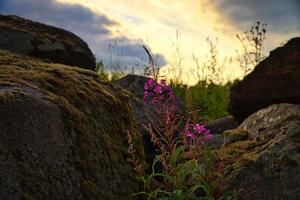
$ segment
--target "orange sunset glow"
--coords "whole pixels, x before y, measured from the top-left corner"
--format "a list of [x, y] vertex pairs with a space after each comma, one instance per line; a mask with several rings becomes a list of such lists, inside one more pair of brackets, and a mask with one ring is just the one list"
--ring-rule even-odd
[[[34, 3], [28, 7], [28, 11], [13, 9], [14, 1], [17, 5], [18, 1], [14, 0], [2, 6], [7, 14], [16, 14], [65, 28], [72, 31], [87, 41], [97, 58], [109, 66], [112, 62], [112, 55], [117, 54], [113, 59], [129, 67], [133, 65], [142, 67], [147, 64], [147, 56], [141, 45], [146, 44], [157, 59], [158, 65], [162, 68], [161, 74], [168, 76], [174, 75], [174, 69], [182, 71], [182, 81], [189, 84], [194, 84], [198, 81], [195, 75], [195, 57], [200, 67], [205, 61], [209, 53], [207, 38], [215, 42], [218, 53], [218, 62], [222, 63], [226, 57], [227, 61], [222, 67], [222, 73], [225, 80], [232, 80], [241, 76], [242, 72], [235, 60], [237, 50], [241, 49], [241, 45], [235, 34], [248, 30], [257, 20], [268, 24], [264, 49], [266, 54], [271, 50], [283, 43], [289, 38], [299, 35], [300, 31], [299, 22], [299, 2], [292, 0], [282, 2], [278, 0], [272, 1], [241, 1], [237, 2], [230, 0], [211, 1], [207, 0], [148, 0], [144, 1], [138, 0], [56, 0], [38, 1], [30, 0]], [[111, 52], [108, 56], [109, 46], [112, 42], [119, 45], [121, 53]], [[41, 14], [39, 20], [37, 17], [39, 13], [35, 8], [43, 6], [47, 14]], [[91, 19], [84, 21], [85, 18]]]

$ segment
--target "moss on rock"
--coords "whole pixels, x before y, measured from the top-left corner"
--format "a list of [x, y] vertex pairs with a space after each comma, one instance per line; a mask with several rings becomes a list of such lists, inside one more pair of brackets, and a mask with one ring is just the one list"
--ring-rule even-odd
[[[128, 155], [126, 150], [127, 134], [128, 130], [134, 138], [138, 138], [133, 114], [126, 94], [99, 80], [97, 74], [87, 70], [58, 64], [49, 64], [42, 61], [0, 50], [0, 105], [2, 113], [0, 127], [0, 159], [6, 161], [0, 165], [0, 173], [12, 165], [11, 173], [6, 174], [5, 178], [14, 182], [0, 182], [0, 198], [9, 197], [8, 199], [110, 199], [132, 199], [131, 195], [137, 187], [134, 172], [126, 161]], [[10, 198], [9, 194], [15, 192]]]
[[263, 200], [272, 199], [291, 199], [295, 200], [300, 198], [300, 191], [298, 186], [300, 183], [300, 155], [299, 146], [300, 124], [300, 106], [291, 104], [274, 104], [251, 115], [236, 129], [224, 132], [225, 136], [230, 139], [226, 146], [217, 152], [222, 156], [225, 167], [223, 179], [226, 183], [225, 191], [234, 190], [239, 194], [239, 199], [259, 199]]

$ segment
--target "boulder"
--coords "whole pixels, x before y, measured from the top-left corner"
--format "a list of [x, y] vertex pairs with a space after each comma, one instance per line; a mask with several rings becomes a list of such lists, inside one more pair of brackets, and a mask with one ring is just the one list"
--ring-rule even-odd
[[39, 58], [55, 63], [59, 63], [94, 70], [96, 65], [94, 56], [86, 43], [77, 36], [70, 32], [62, 29], [32, 21], [15, 16], [7, 15], [0, 15], [0, 49], [9, 50], [9, 51], [34, 57]]
[[222, 134], [225, 130], [237, 128], [238, 124], [234, 118], [233, 116], [227, 116], [222, 118], [210, 121], [204, 124], [206, 128], [210, 130], [212, 134]]
[[236, 129], [225, 131], [224, 134], [226, 146], [221, 150], [225, 166], [224, 177], [225, 183], [224, 191], [234, 190], [238, 195], [238, 199], [254, 199], [258, 200], [281, 199], [296, 200], [300, 199], [300, 105], [288, 104], [274, 104], [251, 115]]
[[270, 53], [269, 57], [268, 57], [257, 65], [254, 70], [241, 81], [232, 87], [229, 106], [229, 113], [231, 114], [240, 122], [253, 113], [272, 104], [281, 103], [285, 103], [300, 104], [300, 37], [294, 38], [289, 41], [283, 46], [276, 49]]
[[204, 124], [204, 125], [213, 135], [212, 139], [206, 143], [209, 145], [209, 146], [215, 149], [221, 148], [224, 144], [225, 141], [222, 133], [227, 130], [230, 130], [235, 128], [239, 125], [238, 124], [234, 118], [233, 116], [227, 116], [222, 118], [210, 121]]
[[[134, 199], [131, 194], [139, 190], [136, 181], [136, 175], [127, 161], [128, 157], [127, 148], [127, 133], [129, 132], [134, 140], [138, 137], [133, 112], [129, 104], [129, 98], [124, 92], [116, 90], [112, 86], [101, 81], [96, 73], [88, 70], [57, 64], [46, 63], [33, 58], [0, 50], [0, 178], [0, 199], [11, 200], [27, 200], [32, 199], [55, 200], [77, 200], [88, 199], [107, 200]], [[143, 150], [137, 148], [138, 152]]]

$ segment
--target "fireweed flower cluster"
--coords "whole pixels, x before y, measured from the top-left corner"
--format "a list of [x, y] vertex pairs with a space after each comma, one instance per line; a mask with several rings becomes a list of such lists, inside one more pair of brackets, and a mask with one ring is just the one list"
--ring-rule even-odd
[[174, 129], [177, 125], [176, 124], [177, 119], [176, 112], [176, 99], [174, 94], [171, 89], [171, 87], [167, 84], [166, 80], [161, 80], [159, 83], [153, 79], [148, 79], [144, 85], [144, 102], [151, 107], [153, 111], [155, 122], [153, 120], [148, 126], [144, 126], [147, 131], [150, 135], [151, 139], [154, 144], [159, 150], [161, 152], [167, 151], [172, 152], [176, 149], [175, 143], [176, 137], [175, 139]]
[[[176, 109], [176, 98], [169, 85], [167, 85], [166, 80], [161, 80], [159, 85], [154, 79], [149, 79], [144, 86], [144, 101], [149, 104], [157, 108], [159, 113], [164, 112], [163, 114], [171, 118], [170, 114], [174, 116]], [[185, 144], [195, 144], [195, 140], [200, 141], [202, 143], [210, 141], [212, 138], [211, 132], [202, 125], [198, 123], [194, 124], [187, 122], [185, 125], [183, 133]]]
[[149, 79], [144, 85], [144, 101], [147, 103], [151, 105], [158, 106], [162, 104], [160, 103], [168, 104], [170, 107], [171, 105], [176, 107], [175, 96], [171, 89], [169, 85], [167, 85], [166, 80], [161, 80], [159, 85], [154, 79]]
[[[212, 136], [209, 131], [202, 125], [198, 123], [192, 123], [194, 116], [192, 112], [186, 116], [181, 116], [176, 113], [176, 98], [170, 87], [165, 80], [161, 80], [159, 83], [153, 79], [149, 79], [144, 85], [144, 101], [150, 108], [153, 115], [153, 121], [143, 126], [151, 137], [151, 140], [156, 148], [158, 153], [155, 157], [152, 164], [152, 171], [150, 175], [141, 174], [140, 180], [144, 182], [144, 191], [134, 194], [137, 195], [146, 195], [148, 199], [198, 199], [199, 194], [195, 194], [197, 189], [204, 189], [205, 197], [210, 197], [210, 188], [206, 190], [205, 175], [203, 175], [199, 164], [198, 153], [204, 149], [204, 143], [210, 140]], [[140, 166], [138, 161], [136, 161], [136, 157], [132, 156], [132, 162], [135, 166], [136, 171], [139, 172]], [[130, 139], [129, 141], [129, 154], [136, 154]], [[203, 163], [209, 163], [205, 161]]]
[[204, 127], [205, 126], [198, 123], [194, 124], [191, 124], [187, 123], [185, 127], [184, 132], [185, 137], [189, 139], [190, 140], [195, 140], [195, 139], [200, 137], [202, 140], [202, 142], [206, 142], [211, 140], [212, 138], [212, 136], [209, 130]]

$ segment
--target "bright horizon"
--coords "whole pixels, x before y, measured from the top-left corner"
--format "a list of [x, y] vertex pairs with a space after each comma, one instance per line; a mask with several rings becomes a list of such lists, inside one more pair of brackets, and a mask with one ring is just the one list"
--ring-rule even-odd
[[[107, 50], [109, 44], [116, 41], [123, 49], [119, 56], [121, 62], [130, 64], [139, 63], [147, 64], [147, 57], [142, 48], [143, 43], [147, 45], [155, 56], [157, 55], [159, 63], [165, 71], [178, 60], [176, 54], [176, 32], [179, 32], [178, 43], [181, 55], [183, 59], [181, 64], [183, 72], [196, 70], [193, 56], [198, 58], [200, 65], [204, 62], [209, 51], [206, 39], [209, 38], [214, 41], [218, 37], [217, 46], [220, 58], [218, 62], [222, 62], [225, 57], [234, 59], [236, 55], [236, 49], [240, 49], [240, 44], [235, 34], [248, 30], [257, 21], [268, 23], [265, 51], [268, 52], [293, 37], [300, 36], [300, 4], [295, 0], [282, 1], [278, 0], [266, 0], [262, 2], [258, 0], [249, 1], [217, 0], [148, 0], [144, 1], [138, 0], [47, 0], [27, 0], [29, 6], [28, 11], [23, 11], [13, 8], [14, 4], [20, 3], [20, 0], [11, 0], [4, 8], [5, 14], [14, 14], [36, 20], [54, 25], [70, 30], [81, 37], [87, 42], [97, 58], [104, 60], [104, 64], [108, 62], [109, 58]], [[241, 76], [241, 71], [235, 62], [225, 65], [224, 73], [225, 79], [233, 79]], [[196, 79], [185, 77], [183, 82], [194, 85]], [[45, 10], [50, 12], [45, 15], [37, 10], [41, 8]], [[60, 15], [56, 17], [57, 13], [51, 11], [57, 11]], [[90, 20], [82, 21], [85, 17]]]
[[[214, 41], [218, 37], [217, 45], [220, 57], [220, 63], [226, 57], [235, 57], [235, 50], [240, 48], [240, 44], [235, 34], [248, 30], [256, 21], [266, 22], [261, 19], [249, 19], [244, 25], [245, 29], [243, 29], [221, 14], [216, 4], [209, 0], [185, 0], [187, 1], [177, 0], [170, 1], [164, 0], [149, 0], [145, 1], [135, 0], [128, 1], [120, 0], [106, 1], [108, 0], [101, 0], [97, 1], [93, 0], [58, 0], [59, 2], [75, 4], [79, 4], [87, 7], [97, 13], [109, 16], [120, 24], [119, 26], [111, 27], [112, 32], [114, 36], [123, 35], [132, 39], [138, 38], [143, 40], [146, 44], [150, 46], [153, 52], [162, 54], [168, 61], [166, 68], [178, 60], [176, 54], [176, 30], [179, 34], [178, 43], [180, 52], [183, 59], [182, 64], [183, 70], [191, 71], [195, 65], [192, 56], [196, 56], [200, 61], [200, 65], [205, 60], [209, 50], [206, 38], [209, 38]], [[299, 35], [300, 31], [296, 32], [290, 32], [286, 35], [272, 33], [273, 26], [269, 23], [267, 32], [266, 49], [267, 54], [271, 50], [290, 38]], [[227, 64], [225, 69], [225, 77], [236, 78], [241, 76], [241, 69], [233, 64]], [[183, 81], [189, 84], [194, 84], [196, 81], [186, 78]]]

